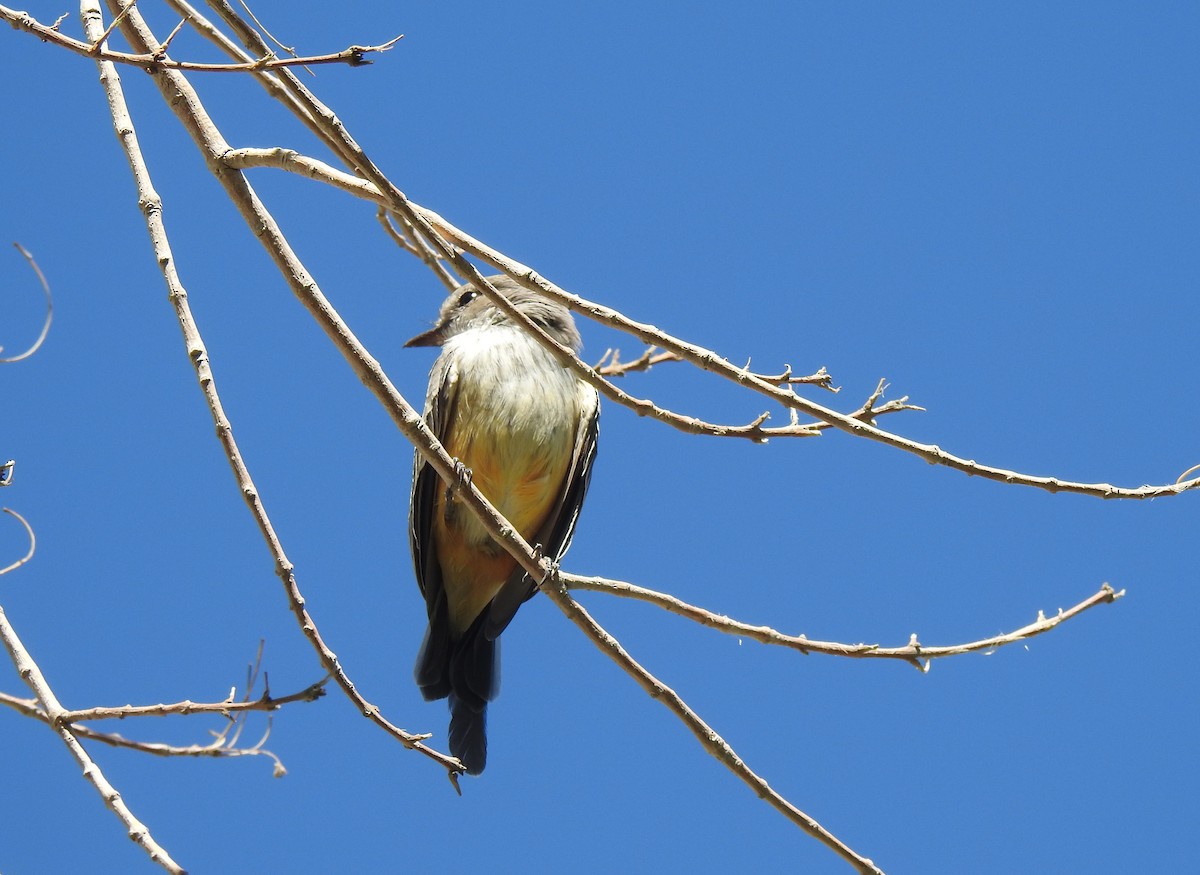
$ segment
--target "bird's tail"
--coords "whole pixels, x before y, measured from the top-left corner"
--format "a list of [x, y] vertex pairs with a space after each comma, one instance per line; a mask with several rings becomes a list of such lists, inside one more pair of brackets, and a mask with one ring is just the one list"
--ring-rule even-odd
[[486, 763], [486, 704], [498, 694], [498, 640], [491, 639], [483, 632], [483, 615], [458, 640], [450, 641], [447, 625], [437, 622], [440, 618], [434, 615], [418, 656], [415, 675], [423, 695], [428, 700], [449, 697], [451, 716], [449, 739], [450, 752], [462, 762], [467, 772], [474, 775], [481, 773]]
[[485, 769], [487, 754], [486, 721], [486, 704], [476, 706], [452, 693], [449, 697], [451, 717], [449, 729], [449, 746], [451, 754], [460, 760], [468, 774], [478, 775]]

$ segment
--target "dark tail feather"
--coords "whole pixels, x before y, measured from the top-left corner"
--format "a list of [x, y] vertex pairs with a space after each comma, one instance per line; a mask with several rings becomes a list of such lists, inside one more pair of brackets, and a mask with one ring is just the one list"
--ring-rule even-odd
[[417, 658], [414, 674], [416, 682], [425, 700], [429, 701], [444, 698], [451, 693], [450, 671], [451, 657], [451, 643], [449, 639], [446, 605], [444, 595], [438, 602], [433, 611]]
[[451, 716], [449, 739], [450, 752], [460, 760], [469, 774], [480, 774], [486, 764], [486, 704], [498, 694], [498, 641], [489, 639], [483, 631], [486, 612], [478, 618], [460, 639], [451, 642], [446, 620], [441, 611], [435, 611], [418, 655], [415, 676], [425, 700], [449, 697]]
[[481, 709], [486, 702], [494, 699], [499, 691], [499, 639], [489, 639], [484, 633], [485, 611], [458, 641], [452, 643], [449, 657], [448, 676], [450, 687], [457, 698], [477, 709]]
[[449, 700], [451, 715], [449, 730], [449, 746], [451, 754], [459, 759], [468, 774], [478, 775], [485, 769], [487, 754], [486, 721], [486, 703], [477, 708], [451, 693]]

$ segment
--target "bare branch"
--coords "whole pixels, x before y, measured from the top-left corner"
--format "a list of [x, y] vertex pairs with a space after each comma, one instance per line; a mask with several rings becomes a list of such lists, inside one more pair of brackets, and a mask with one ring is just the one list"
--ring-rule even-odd
[[[232, 744], [227, 732], [234, 725], [231, 720], [223, 731], [214, 734], [214, 741], [204, 745], [196, 744], [183, 746], [129, 739], [115, 733], [104, 732], [82, 725], [74, 725], [72, 730], [78, 738], [101, 743], [114, 747], [136, 751], [162, 757], [192, 757], [233, 758], [245, 756], [265, 756], [273, 761], [273, 776], [280, 777], [286, 774], [286, 769], [277, 755], [261, 746], [266, 736], [256, 745], [249, 747], [238, 747]], [[49, 724], [51, 720], [35, 699], [22, 699], [0, 691], [0, 704], [8, 707], [23, 715]]]
[[293, 694], [276, 698], [264, 692], [263, 696], [254, 700], [233, 701], [232, 694], [226, 701], [210, 703], [200, 703], [187, 700], [178, 703], [137, 706], [94, 707], [86, 709], [67, 711], [58, 717], [62, 722], [73, 723], [105, 719], [123, 719], [131, 717], [181, 715], [212, 713], [224, 716], [252, 712], [272, 712], [291, 702], [312, 702], [324, 696], [328, 677]]
[[450, 292], [457, 288], [458, 284], [453, 276], [446, 268], [443, 262], [424, 239], [401, 217], [395, 217], [403, 226], [403, 234], [392, 223], [393, 216], [385, 208], [381, 207], [377, 211], [377, 219], [391, 239], [399, 246], [422, 260]]
[[646, 602], [720, 632], [797, 650], [806, 655], [810, 653], [856, 658], [901, 660], [908, 662], [924, 672], [928, 671], [930, 661], [934, 659], [994, 649], [1042, 634], [1098, 605], [1111, 603], [1125, 595], [1125, 590], [1115, 591], [1107, 582], [1094, 594], [1075, 605], [1048, 618], [1040, 610], [1035, 621], [1011, 632], [963, 644], [936, 646], [923, 646], [914, 633], [906, 646], [888, 647], [868, 643], [850, 644], [816, 640], [803, 635], [786, 635], [769, 626], [751, 625], [688, 603], [671, 595], [625, 582], [602, 578], [560, 573], [560, 579], [567, 588], [607, 593]]
[[160, 48], [161, 53], [165, 53], [170, 45], [179, 34], [188, 22], [186, 17], [181, 19], [175, 27], [167, 36], [163, 41]]
[[[908, 396], [904, 396], [898, 399], [891, 400], [880, 406], [875, 406], [887, 387], [886, 380], [880, 380], [875, 389], [861, 407], [846, 416], [873, 425], [875, 418], [879, 416], [902, 411], [911, 411], [924, 412], [926, 408], [908, 403]], [[823, 430], [833, 427], [829, 422], [809, 422], [808, 427], [819, 430]]]
[[[0, 6], [0, 20], [6, 21], [18, 30], [22, 30], [77, 54], [104, 61], [135, 66], [149, 71], [166, 70], [224, 73], [251, 73], [275, 70], [292, 66], [310, 66], [323, 64], [344, 63], [352, 67], [373, 64], [365, 55], [384, 52], [392, 48], [403, 38], [403, 33], [381, 44], [368, 46], [352, 45], [338, 52], [297, 58], [279, 58], [270, 52], [255, 60], [233, 64], [216, 64], [173, 60], [165, 56], [166, 43], [158, 45], [154, 52], [132, 54], [108, 49], [103, 45], [109, 34], [102, 31], [93, 42], [83, 42], [60, 33], [55, 26], [42, 24], [27, 13]], [[130, 0], [121, 10], [110, 29], [123, 23], [124, 18], [135, 8], [136, 0]]]
[[[750, 429], [712, 424], [660, 408], [651, 401], [626, 394], [567, 351], [548, 346], [567, 365], [611, 400], [686, 432], [713, 436], [745, 438], [759, 443], [771, 437], [810, 436], [813, 430], [836, 429], [911, 453], [929, 462], [997, 482], [1108, 499], [1147, 499], [1175, 495], [1200, 487], [1200, 477], [1169, 484], [1120, 487], [1105, 483], [1088, 483], [1022, 473], [955, 456], [935, 445], [923, 444], [876, 427], [872, 421], [879, 414], [924, 409], [907, 403], [907, 397], [873, 409], [868, 406], [845, 415], [797, 395], [791, 389], [775, 385], [776, 375], [761, 375], [736, 366], [712, 351], [664, 333], [652, 325], [635, 322], [617, 311], [573, 295], [544, 279], [529, 267], [507, 257], [455, 227], [434, 212], [407, 201], [389, 182], [383, 189], [369, 182], [287, 149], [265, 150], [243, 149], [226, 152], [221, 158], [233, 167], [273, 166], [328, 183], [354, 195], [387, 205], [402, 215], [401, 198], [411, 213], [420, 218], [420, 230], [431, 240], [442, 240], [442, 256], [452, 261], [466, 279], [481, 282], [483, 277], [449, 247], [450, 243], [494, 266], [528, 288], [534, 289], [601, 323], [626, 332], [649, 344], [671, 352], [682, 359], [766, 396], [788, 408], [821, 421], [813, 426]], [[506, 310], [510, 318], [519, 323], [522, 314]], [[532, 335], [539, 336], [533, 326], [526, 326]], [[813, 382], [821, 385], [819, 370]]]
[[832, 386], [832, 377], [827, 371], [825, 367], [821, 367], [812, 375], [795, 376], [789, 363], [781, 374], [775, 375], [759, 374], [755, 372], [754, 377], [776, 386], [803, 384], [812, 384], [836, 394], [840, 391], [841, 388]]
[[[371, 390], [380, 398], [407, 437], [414, 442], [447, 483], [455, 484], [494, 536], [532, 575], [540, 571], [543, 578], [551, 568], [492, 507], [469, 481], [454, 472], [452, 461], [419, 421], [420, 417], [395, 390], [374, 361], [337, 316], [283, 238], [273, 219], [238, 172], [218, 175], [282, 271], [298, 297], [306, 304]], [[678, 348], [668, 348], [665, 354], [691, 362], [772, 398], [793, 412], [793, 424], [776, 429], [765, 429], [766, 412], [745, 426], [727, 427], [684, 417], [621, 392], [583, 363], [568, 355], [570, 366], [608, 395], [644, 414], [664, 419], [674, 426], [701, 433], [742, 436], [759, 441], [769, 435], [811, 435], [816, 428], [833, 427], [888, 443], [896, 436], [879, 437], [860, 430], [864, 427], [877, 431], [871, 423], [878, 414], [911, 408], [902, 400], [875, 408], [883, 389], [882, 383], [862, 408], [851, 414], [832, 413], [832, 419], [811, 412], [825, 409], [797, 397], [790, 387], [806, 380], [792, 377], [790, 367], [780, 375], [762, 375], [732, 366], [712, 352], [677, 341]], [[429, 217], [433, 215], [410, 203], [383, 176], [324, 106], [309, 97], [287, 78], [294, 74], [279, 68], [278, 77], [289, 83], [297, 113], [322, 127], [325, 140], [339, 142], [338, 154], [370, 182], [343, 174], [359, 190], [364, 184], [375, 192], [380, 200], [398, 214], [402, 229], [394, 233], [409, 244], [409, 250], [429, 258], [432, 264], [451, 261], [466, 279], [473, 280], [508, 313], [512, 305], [482, 280], [457, 247], [470, 251]], [[189, 333], [185, 291], [178, 282], [164, 232], [154, 240], [175, 306], [184, 329], [188, 348], [239, 485], [272, 551], [280, 577], [284, 580], [293, 612], [328, 668], [355, 703], [364, 705], [368, 717], [383, 725], [375, 707], [361, 699], [312, 624], [299, 591], [293, 569], [282, 550], [239, 453], [215, 391], [205, 349], [197, 331]], [[608, 634], [562, 591], [562, 609], [592, 637], [611, 656], [617, 651], [628, 661], [621, 664], [653, 695], [663, 698], [702, 741], [711, 742], [714, 754], [780, 811], [854, 863], [861, 871], [878, 872], [872, 863], [856, 854], [772, 790], [737, 758], [735, 753], [669, 689], [633, 661]], [[183, 77], [160, 65], [151, 69], [158, 84], [210, 162], [228, 158], [235, 152], [223, 141]], [[120, 8], [128, 15], [121, 27], [136, 48], [144, 48], [150, 57], [161, 57], [165, 49], [155, 41], [132, 5]], [[794, 417], [797, 411], [818, 417], [818, 426], [801, 426]], [[268, 68], [253, 60], [242, 65], [252, 70], [260, 81], [276, 77], [260, 75]], [[921, 655], [910, 652], [900, 657], [912, 661], [929, 655], [915, 640], [908, 645]], [[627, 326], [610, 323], [626, 331], [632, 326], [657, 332], [652, 326], [640, 326], [627, 320]], [[531, 270], [523, 279], [544, 291]], [[447, 767], [452, 780], [458, 775], [452, 760]], [[968, 473], [979, 473], [983, 469], [970, 461]], [[1062, 620], [1038, 620], [1048, 629]], [[543, 341], [552, 352], [557, 348], [543, 336]], [[814, 379], [813, 383], [828, 389], [829, 383]], [[593, 306], [576, 298], [579, 307]]]
[[870, 860], [860, 855], [776, 791], [744, 762], [724, 739], [683, 701], [675, 692], [642, 666], [570, 596], [563, 581], [552, 577], [542, 583], [541, 589], [570, 620], [605, 654], [640, 685], [654, 699], [662, 703], [684, 723], [705, 749], [765, 801], [806, 833], [820, 841], [862, 873], [882, 875], [882, 871]]
[[[0, 363], [11, 363], [20, 361], [31, 356], [40, 348], [47, 336], [51, 325], [53, 314], [53, 299], [49, 285], [44, 275], [33, 256], [19, 243], [14, 242], [14, 246], [26, 260], [35, 274], [40, 284], [46, 299], [47, 311], [41, 331], [31, 347], [24, 352], [16, 356], [0, 358]], [[4, 348], [0, 346], [0, 352]]]
[[46, 715], [48, 724], [52, 726], [82, 769], [84, 777], [94, 786], [106, 805], [117, 817], [133, 841], [142, 847], [155, 863], [174, 875], [184, 875], [184, 870], [154, 838], [145, 824], [136, 818], [123, 797], [107, 779], [102, 771], [85, 750], [71, 726], [59, 723], [59, 719], [64, 710], [39, 669], [0, 607], [0, 638], [20, 676], [33, 692], [41, 709]]
[[[107, 93], [115, 126], [137, 183], [139, 203], [157, 205], [144, 211], [158, 265], [162, 271], [184, 337], [186, 348], [238, 486], [273, 557], [277, 574], [283, 581], [291, 610], [324, 667], [362, 713], [408, 748], [418, 751], [446, 768], [452, 780], [462, 768], [458, 761], [424, 744], [429, 735], [409, 733], [386, 720], [375, 706], [363, 698], [319, 632], [299, 587], [294, 567], [288, 559], [235, 440], [232, 427], [220, 399], [204, 342], [177, 272], [167, 237], [160, 197], [155, 193], [122, 93], [115, 66], [103, 60], [101, 79]], [[218, 175], [230, 196], [254, 226], [299, 296], [321, 309], [332, 310], [305, 269], [294, 256], [277, 225], [239, 173], [226, 173]], [[186, 79], [176, 71], [160, 70], [153, 74], [155, 82], [177, 96], [168, 100], [206, 155], [221, 155], [228, 150]], [[136, 8], [130, 10], [121, 30], [130, 43], [152, 54], [158, 47]], [[338, 318], [335, 330], [353, 339], [349, 329]], [[412, 419], [421, 420], [413, 410]]]
[[[437, 231], [458, 246], [501, 270], [522, 285], [545, 294], [602, 323], [627, 332], [647, 343], [671, 350], [703, 370], [711, 371], [812, 417], [824, 421], [831, 427], [917, 455], [932, 464], [942, 465], [967, 474], [1004, 483], [1039, 488], [1053, 493], [1068, 492], [1109, 499], [1146, 499], [1179, 494], [1200, 487], [1200, 477], [1178, 483], [1152, 486], [1120, 487], [1105, 483], [1087, 483], [1030, 475], [982, 464], [953, 455], [934, 445], [923, 444], [880, 429], [854, 416], [837, 412], [762, 380], [711, 351], [666, 334], [653, 326], [631, 320], [615, 310], [575, 296], [547, 281], [530, 268], [505, 256], [454, 228], [429, 211], [423, 209], [422, 213]], [[580, 362], [572, 366], [580, 375], [612, 397], [589, 373], [591, 369]], [[639, 406], [650, 402], [628, 405], [641, 414]]]
[[[231, 187], [238, 205], [299, 296], [354, 367], [363, 381], [383, 402], [406, 437], [410, 439], [447, 484], [451, 484], [483, 522], [490, 534], [531, 574], [542, 580], [552, 571], [550, 561], [538, 556], [507, 521], [501, 518], [467, 478], [456, 472], [453, 462], [408, 405], [332, 311], [323, 296], [288, 249], [269, 214], [258, 204]], [[387, 193], [388, 204], [427, 239], [441, 257], [453, 263], [464, 279], [471, 279], [502, 308], [512, 306], [488, 286], [468, 262], [442, 239], [423, 214], [417, 210], [395, 189], [336, 121], [335, 117], [286, 71], [279, 72], [282, 79], [309, 118], [327, 120], [330, 132], [343, 142], [339, 154], [379, 191]], [[190, 131], [207, 154], [222, 158], [233, 155], [225, 143], [212, 135], [210, 124], [185, 81], [165, 72], [157, 75], [163, 79], [162, 89]], [[777, 795], [771, 803], [809, 828], [820, 832], [820, 827]], [[214, 0], [214, 5], [228, 22], [232, 13], [222, 0]], [[689, 723], [698, 734], [708, 737], [715, 735], [706, 725]], [[256, 41], [257, 37], [242, 25], [238, 31], [244, 39]], [[762, 780], [749, 773], [752, 786], [758, 787]], [[222, 182], [237, 178], [235, 174], [221, 174]], [[353, 177], [343, 175], [352, 187], [360, 185]], [[867, 861], [862, 861], [863, 871], [876, 871]], [[745, 380], [758, 379], [747, 372]], [[679, 706], [691, 714], [680, 701]]]
[[635, 360], [628, 362], [621, 362], [618, 348], [610, 348], [597, 364], [593, 366], [596, 372], [606, 377], [621, 377], [630, 372], [642, 372], [647, 371], [655, 365], [668, 362], [681, 361], [680, 357], [671, 352], [656, 352], [656, 347], [650, 346]]
[[[251, 700], [250, 692], [257, 684], [262, 655], [261, 641], [257, 656], [248, 673], [246, 692], [242, 700], [234, 701], [236, 693], [233, 689], [225, 701], [214, 703], [199, 703], [188, 701], [168, 705], [97, 707], [61, 712], [57, 718], [57, 726], [72, 725], [78, 737], [159, 756], [208, 757], [227, 758], [258, 755], [267, 756], [274, 764], [273, 775], [281, 778], [287, 772], [279, 757], [263, 746], [272, 729], [269, 718], [263, 736], [256, 744], [246, 747], [237, 745], [247, 713], [264, 711], [269, 714], [289, 703], [314, 701], [324, 696], [327, 677], [295, 693], [281, 697], [272, 697], [264, 682], [264, 693], [259, 697]], [[212, 733], [214, 739], [208, 744], [176, 745], [127, 739], [119, 734], [102, 732], [82, 725], [83, 721], [144, 716], [192, 715], [193, 714], [219, 714], [227, 720], [224, 729]], [[28, 716], [50, 723], [52, 719], [36, 700], [22, 699], [0, 692], [0, 703]]]
[[128, 749], [160, 757], [181, 757], [230, 759], [248, 756], [265, 756], [273, 762], [273, 777], [284, 777], [287, 771], [279, 756], [262, 746], [269, 735], [270, 726], [264, 735], [255, 745], [248, 747], [237, 747], [231, 740], [220, 734], [208, 745], [195, 744], [183, 746], [127, 739], [116, 733], [108, 733], [81, 726], [76, 729], [80, 737], [106, 744], [113, 747]]

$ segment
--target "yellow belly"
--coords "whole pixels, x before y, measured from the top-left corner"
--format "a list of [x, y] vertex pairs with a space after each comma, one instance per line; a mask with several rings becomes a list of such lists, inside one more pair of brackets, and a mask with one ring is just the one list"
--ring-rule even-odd
[[[492, 428], [476, 428], [489, 417], [460, 416], [445, 443], [447, 451], [472, 471], [472, 482], [527, 540], [534, 540], [560, 495], [574, 445], [574, 429], [565, 417], [558, 428], [514, 429], [491, 416]], [[432, 532], [442, 572], [453, 636], [463, 634], [516, 569], [516, 561], [493, 541], [469, 509], [460, 505], [445, 489], [440, 489], [435, 502]]]

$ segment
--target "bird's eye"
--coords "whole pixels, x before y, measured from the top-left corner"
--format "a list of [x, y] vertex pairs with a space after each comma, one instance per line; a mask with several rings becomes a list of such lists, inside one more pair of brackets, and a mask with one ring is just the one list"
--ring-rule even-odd
[[473, 289], [464, 292], [457, 298], [456, 306], [461, 309], [479, 296], [479, 292]]

